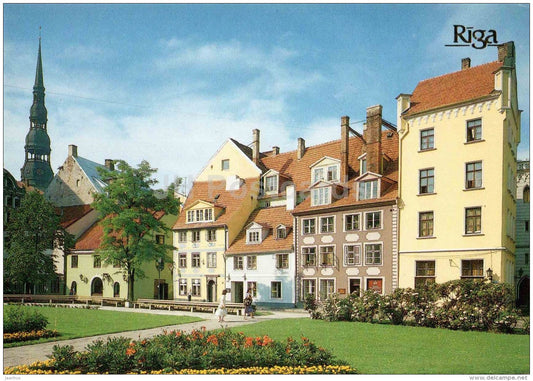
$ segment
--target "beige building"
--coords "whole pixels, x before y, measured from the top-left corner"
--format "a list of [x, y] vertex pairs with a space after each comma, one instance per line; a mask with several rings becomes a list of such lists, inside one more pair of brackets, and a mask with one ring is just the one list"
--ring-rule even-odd
[[419, 82], [412, 94], [399, 94], [397, 111], [400, 140], [400, 180], [399, 195], [400, 217], [400, 287], [413, 287], [420, 283], [433, 282], [439, 283], [461, 278], [483, 279], [492, 275], [492, 281], [513, 283], [515, 256], [516, 193], [515, 189], [517, 145], [520, 141], [520, 111], [518, 107], [514, 44], [510, 42], [499, 46], [497, 61], [471, 67], [469, 59], [463, 59], [461, 70]]

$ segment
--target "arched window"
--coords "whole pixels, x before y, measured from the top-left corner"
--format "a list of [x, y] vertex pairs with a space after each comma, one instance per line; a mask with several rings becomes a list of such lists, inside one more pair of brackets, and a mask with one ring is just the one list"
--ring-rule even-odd
[[91, 296], [102, 296], [103, 294], [103, 284], [102, 279], [98, 278], [94, 278], [91, 284]]
[[529, 203], [530, 201], [530, 190], [529, 186], [525, 186], [523, 192], [523, 202], [525, 203]]
[[113, 286], [113, 297], [120, 297], [120, 284], [117, 282], [115, 282]]
[[77, 284], [74, 280], [71, 284], [70, 291], [70, 295], [77, 295]]

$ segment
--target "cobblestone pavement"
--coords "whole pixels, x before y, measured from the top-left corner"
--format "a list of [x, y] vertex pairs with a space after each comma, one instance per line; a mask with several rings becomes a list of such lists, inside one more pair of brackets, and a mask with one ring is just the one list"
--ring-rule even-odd
[[275, 310], [269, 311], [270, 314], [244, 320], [243, 316], [227, 315], [224, 323], [219, 323], [214, 315], [209, 313], [195, 313], [180, 311], [152, 310], [142, 309], [127, 309], [120, 307], [102, 307], [99, 309], [106, 310], [122, 311], [126, 313], [143, 313], [164, 314], [180, 316], [194, 316], [205, 320], [192, 323], [160, 327], [156, 328], [107, 334], [82, 338], [52, 342], [3, 349], [3, 367], [13, 366], [25, 364], [30, 364], [36, 361], [43, 361], [48, 359], [47, 355], [51, 354], [53, 346], [57, 344], [64, 345], [72, 345], [76, 351], [84, 350], [87, 344], [99, 339], [107, 340], [108, 337], [128, 337], [135, 340], [147, 338], [163, 333], [164, 330], [181, 330], [185, 332], [190, 332], [194, 329], [199, 330], [203, 327], [208, 330], [218, 329], [222, 327], [226, 327], [230, 328], [273, 319], [294, 318], [309, 317], [308, 313], [302, 310]]

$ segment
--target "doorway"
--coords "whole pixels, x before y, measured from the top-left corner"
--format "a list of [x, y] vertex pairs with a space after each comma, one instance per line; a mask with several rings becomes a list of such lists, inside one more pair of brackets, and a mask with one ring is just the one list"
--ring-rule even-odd
[[207, 284], [207, 301], [210, 302], [214, 302], [216, 297], [216, 282], [213, 280], [209, 280]]
[[103, 294], [103, 283], [101, 279], [99, 278], [94, 278], [91, 284], [91, 296], [102, 296]]
[[361, 279], [349, 279], [349, 294], [357, 296], [360, 296], [361, 286]]
[[243, 303], [244, 286], [243, 282], [232, 282], [232, 301], [236, 303]]

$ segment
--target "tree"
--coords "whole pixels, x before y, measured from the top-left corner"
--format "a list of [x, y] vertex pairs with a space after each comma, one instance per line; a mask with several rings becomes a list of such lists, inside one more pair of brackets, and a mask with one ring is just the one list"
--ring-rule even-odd
[[24, 292], [28, 291], [26, 285], [43, 283], [56, 278], [54, 262], [50, 252], [54, 247], [62, 249], [64, 253], [74, 246], [74, 237], [65, 231], [60, 224], [60, 218], [56, 212], [54, 207], [41, 193], [34, 191], [26, 193], [21, 202], [20, 207], [14, 210], [11, 215], [6, 228], [6, 236], [10, 238], [4, 241], [4, 249], [6, 253], [4, 257], [4, 282], [9, 289], [24, 287]]
[[137, 168], [133, 168], [124, 161], [120, 160], [115, 163], [115, 170], [100, 168], [99, 173], [108, 184], [104, 192], [96, 194], [92, 205], [99, 213], [104, 232], [100, 246], [96, 251], [106, 264], [119, 264], [128, 284], [127, 301], [134, 301], [134, 283], [136, 278], [143, 278], [145, 275], [142, 268], [145, 263], [166, 263], [173, 261], [168, 255], [168, 251], [174, 249], [172, 245], [156, 243], [152, 234], [164, 234], [170, 230], [161, 219], [163, 214], [177, 214], [179, 209], [179, 200], [175, 199], [173, 187], [169, 187], [165, 195], [158, 195], [151, 187], [158, 182], [151, 176], [158, 170], [150, 167], [148, 161], [142, 161]]

